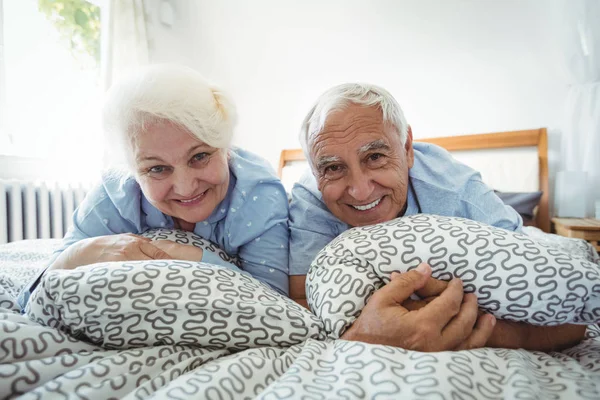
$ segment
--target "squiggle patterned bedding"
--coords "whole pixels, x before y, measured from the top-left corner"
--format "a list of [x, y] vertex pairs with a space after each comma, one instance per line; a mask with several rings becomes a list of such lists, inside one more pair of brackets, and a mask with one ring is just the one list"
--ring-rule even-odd
[[[195, 343], [167, 343], [123, 349], [107, 349], [67, 334], [63, 331], [38, 324], [21, 315], [15, 302], [15, 295], [21, 287], [42, 266], [57, 242], [38, 240], [0, 246], [0, 398], [77, 398], [100, 399], [184, 398], [229, 399], [259, 398], [264, 399], [353, 399], [357, 398], [402, 399], [512, 399], [516, 398], [541, 399], [600, 399], [600, 330], [594, 326], [589, 327], [586, 341], [563, 352], [545, 353], [520, 350], [484, 349], [456, 352], [422, 353], [382, 346], [319, 337], [306, 339], [296, 344], [267, 345], [262, 343], [243, 349], [227, 346], [199, 345]], [[562, 240], [560, 245], [584, 252], [590, 250], [579, 242]], [[144, 330], [143, 323], [138, 328]]]

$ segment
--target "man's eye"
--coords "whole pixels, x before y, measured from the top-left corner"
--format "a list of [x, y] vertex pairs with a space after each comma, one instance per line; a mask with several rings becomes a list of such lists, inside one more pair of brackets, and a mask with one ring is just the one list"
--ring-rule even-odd
[[340, 170], [340, 166], [338, 165], [332, 165], [325, 168], [325, 173], [334, 173], [339, 171]]
[[383, 154], [379, 153], [374, 153], [369, 156], [369, 160], [372, 161], [377, 161], [383, 158]]

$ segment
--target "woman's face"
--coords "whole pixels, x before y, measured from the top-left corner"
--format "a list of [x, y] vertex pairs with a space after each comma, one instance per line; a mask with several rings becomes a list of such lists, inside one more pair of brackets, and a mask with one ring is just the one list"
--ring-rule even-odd
[[194, 224], [207, 219], [227, 194], [229, 182], [229, 174], [227, 150], [214, 148], [200, 141], [177, 125], [167, 122], [154, 123], [134, 139], [132, 149], [137, 179], [148, 201], [162, 212], [182, 222]]

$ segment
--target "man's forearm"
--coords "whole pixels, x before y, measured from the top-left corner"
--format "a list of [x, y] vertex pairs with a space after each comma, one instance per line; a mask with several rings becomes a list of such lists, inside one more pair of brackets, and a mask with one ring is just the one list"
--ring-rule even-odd
[[506, 348], [516, 349], [521, 348], [529, 350], [546, 351], [556, 351], [571, 347], [579, 343], [584, 337], [586, 327], [583, 325], [572, 325], [568, 324], [556, 326], [536, 326], [524, 323], [498, 320], [491, 337], [485, 345], [489, 347]]

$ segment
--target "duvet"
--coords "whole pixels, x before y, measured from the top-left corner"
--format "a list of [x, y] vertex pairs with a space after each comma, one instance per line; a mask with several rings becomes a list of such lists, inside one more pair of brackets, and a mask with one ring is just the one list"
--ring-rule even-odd
[[[179, 261], [108, 263], [78, 269], [76, 274], [53, 274], [32, 297], [25, 317], [16, 302], [16, 296], [21, 287], [44, 266], [58, 241], [34, 240], [0, 246], [0, 398], [32, 398], [140, 399], [145, 398], [258, 399], [483, 399], [600, 399], [600, 331], [595, 324], [589, 325], [585, 340], [573, 348], [560, 352], [548, 353], [486, 348], [459, 352], [423, 353], [383, 346], [340, 340], [329, 334], [320, 318], [245, 275], [203, 264]], [[597, 263], [597, 255], [581, 242], [547, 235], [532, 229], [529, 234], [552, 245], [568, 249], [576, 255]]]

